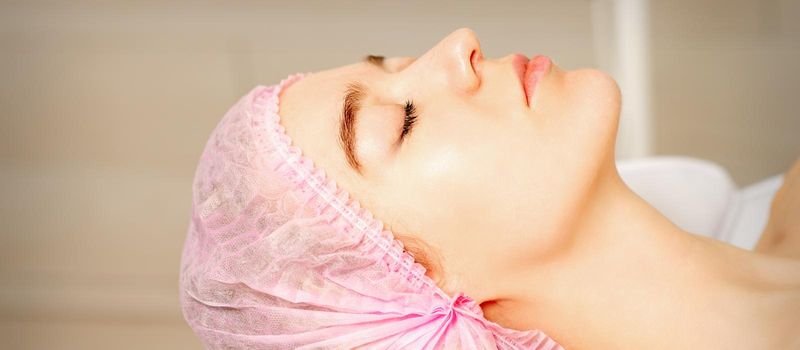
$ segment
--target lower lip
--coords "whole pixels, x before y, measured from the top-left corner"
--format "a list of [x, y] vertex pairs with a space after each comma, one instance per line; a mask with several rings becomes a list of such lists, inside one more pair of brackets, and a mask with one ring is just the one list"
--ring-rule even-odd
[[537, 85], [548, 71], [549, 72], [551, 65], [551, 61], [547, 56], [539, 55], [534, 57], [527, 63], [523, 81], [523, 86], [526, 97], [526, 100], [529, 107], [531, 107]]

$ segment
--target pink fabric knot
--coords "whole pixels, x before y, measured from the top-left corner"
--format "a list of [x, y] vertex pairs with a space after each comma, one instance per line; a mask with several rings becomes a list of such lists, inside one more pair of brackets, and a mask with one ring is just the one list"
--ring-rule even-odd
[[473, 299], [466, 295], [462, 292], [458, 292], [452, 297], [447, 305], [438, 305], [434, 307], [431, 313], [437, 315], [441, 315], [442, 319], [442, 325], [455, 320], [457, 316], [465, 316], [481, 323], [486, 323], [483, 317], [483, 312]]
[[463, 305], [473, 300], [467, 296], [463, 293], [459, 292], [451, 298], [448, 305], [438, 305], [434, 307], [431, 313], [434, 314], [449, 314], [455, 311], [460, 309]]

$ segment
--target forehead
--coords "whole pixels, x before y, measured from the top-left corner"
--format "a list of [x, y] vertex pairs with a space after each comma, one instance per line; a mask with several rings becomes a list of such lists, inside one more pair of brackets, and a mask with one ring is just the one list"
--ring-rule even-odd
[[304, 112], [308, 109], [326, 106], [332, 106], [340, 102], [346, 88], [345, 84], [350, 81], [363, 79], [368, 70], [364, 63], [358, 63], [336, 68], [315, 72], [298, 81], [293, 84], [281, 94], [281, 110], [285, 110], [288, 112]]

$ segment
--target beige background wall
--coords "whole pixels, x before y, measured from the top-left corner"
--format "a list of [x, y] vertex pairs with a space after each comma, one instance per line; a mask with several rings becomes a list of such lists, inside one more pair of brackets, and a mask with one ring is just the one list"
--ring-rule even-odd
[[720, 0], [708, 1], [651, 1], [652, 69], [655, 150], [660, 154], [684, 154], [714, 160], [727, 168], [739, 185], [745, 185], [769, 175], [785, 171], [800, 154], [800, 65], [800, 0]]
[[[189, 218], [190, 186], [196, 161], [211, 129], [231, 104], [256, 84], [271, 84], [291, 72], [317, 70], [352, 62], [365, 54], [419, 55], [455, 28], [466, 26], [477, 31], [487, 57], [498, 57], [511, 52], [546, 53], [567, 69], [596, 65], [589, 0], [494, 2], [489, 6], [474, 2], [414, 2], [402, 5], [369, 5], [365, 2], [258, 3], [254, 2], [108, 2], [98, 5], [65, 2], [0, 4], [0, 100], [2, 124], [0, 131], [0, 222], [0, 349], [134, 349], [149, 348], [196, 349], [201, 347], [183, 321], [176, 301], [179, 255]], [[651, 6], [655, 144], [657, 153], [694, 155], [715, 160], [728, 167], [740, 185], [783, 170], [800, 152], [800, 116], [794, 109], [800, 72], [793, 62], [800, 62], [800, 15], [795, 1], [680, 1], [661, 1]]]

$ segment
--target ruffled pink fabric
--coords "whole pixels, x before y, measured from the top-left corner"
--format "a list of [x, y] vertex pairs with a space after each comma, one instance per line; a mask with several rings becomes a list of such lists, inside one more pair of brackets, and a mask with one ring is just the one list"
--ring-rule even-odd
[[180, 297], [184, 318], [208, 348], [213, 349], [515, 349], [562, 349], [559, 345], [539, 330], [518, 331], [504, 328], [485, 319], [479, 305], [463, 294], [448, 296], [425, 275], [425, 271], [382, 224], [330, 179], [294, 146], [279, 121], [279, 95], [281, 90], [303, 76], [294, 75], [273, 86], [258, 86], [243, 97], [228, 111], [212, 133], [199, 162], [193, 184], [193, 210], [182, 256], [180, 276]]

